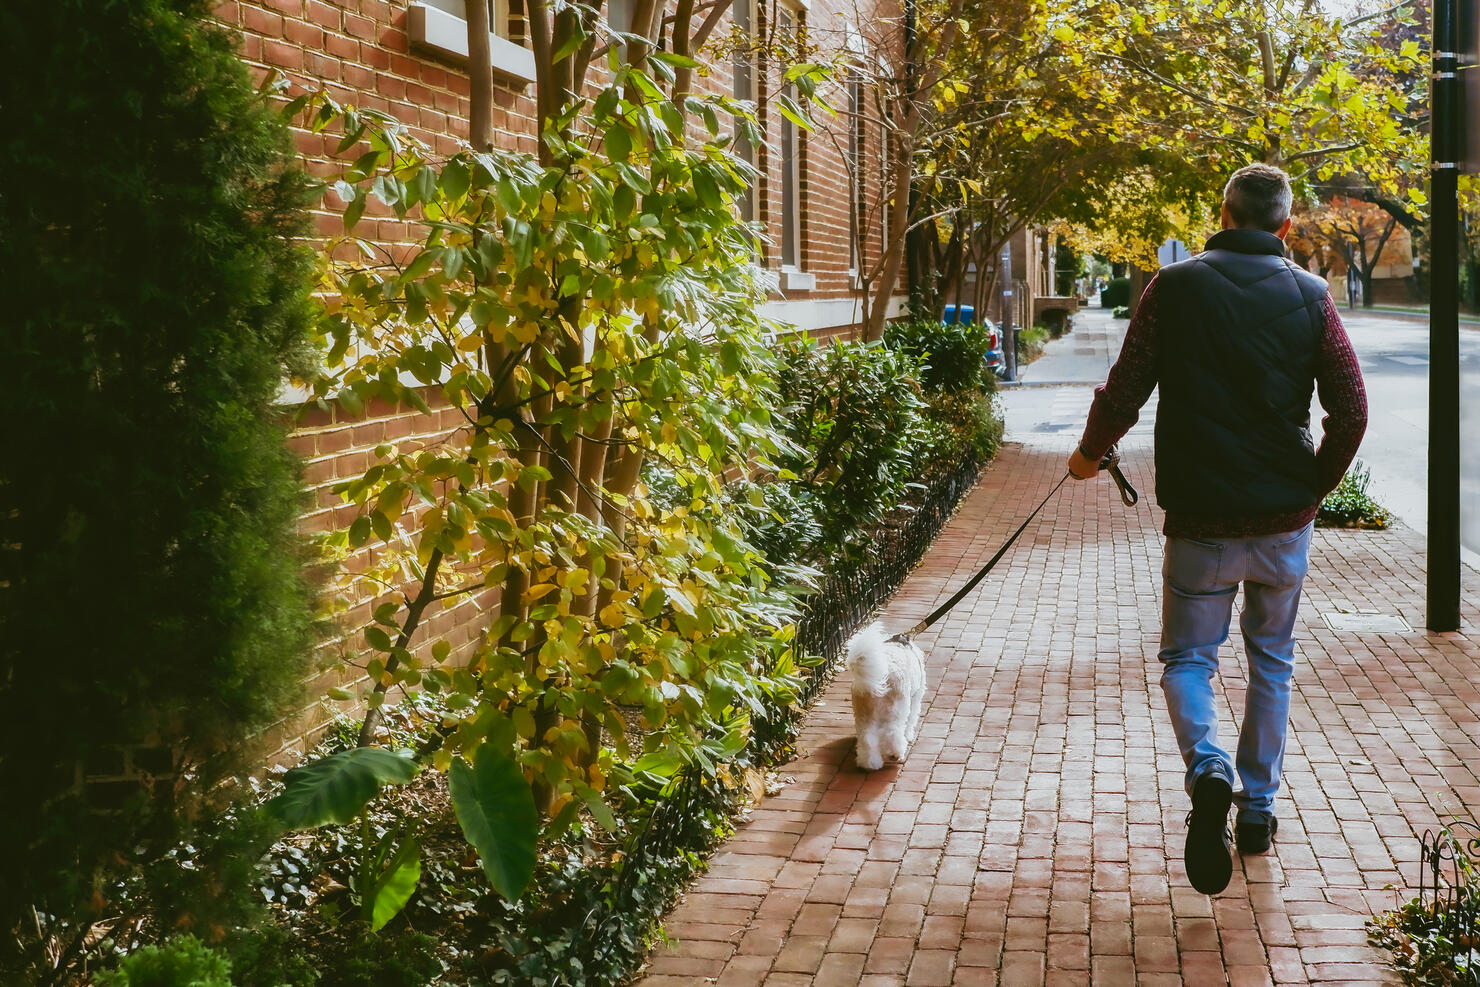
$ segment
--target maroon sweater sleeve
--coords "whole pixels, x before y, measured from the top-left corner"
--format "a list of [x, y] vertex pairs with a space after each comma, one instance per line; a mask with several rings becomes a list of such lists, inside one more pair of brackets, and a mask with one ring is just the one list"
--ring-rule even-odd
[[1368, 408], [1360, 366], [1332, 298], [1328, 295], [1323, 304], [1324, 331], [1316, 365], [1316, 386], [1320, 403], [1325, 412], [1322, 422], [1323, 436], [1317, 452], [1317, 473], [1323, 496], [1338, 485], [1357, 452], [1367, 424]]
[[1097, 461], [1137, 423], [1140, 411], [1157, 385], [1157, 360], [1159, 308], [1158, 279], [1154, 276], [1146, 287], [1128, 328], [1118, 358], [1110, 370], [1106, 382], [1095, 389], [1095, 395], [1080, 444], [1081, 450], [1088, 459]]

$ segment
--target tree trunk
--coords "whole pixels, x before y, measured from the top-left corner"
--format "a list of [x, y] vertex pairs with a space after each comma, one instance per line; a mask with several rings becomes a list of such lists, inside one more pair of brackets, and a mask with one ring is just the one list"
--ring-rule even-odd
[[897, 285], [906, 249], [909, 220], [909, 188], [912, 183], [913, 161], [912, 148], [898, 148], [898, 156], [893, 165], [893, 198], [889, 212], [889, 238], [873, 298], [873, 310], [866, 328], [865, 340], [872, 341], [882, 338], [890, 303]]
[[470, 131], [470, 143], [475, 149], [484, 151], [491, 150], [495, 141], [493, 118], [493, 92], [490, 29], [490, 14], [487, 0], [466, 0], [466, 18], [469, 49], [470, 107], [469, 111]]

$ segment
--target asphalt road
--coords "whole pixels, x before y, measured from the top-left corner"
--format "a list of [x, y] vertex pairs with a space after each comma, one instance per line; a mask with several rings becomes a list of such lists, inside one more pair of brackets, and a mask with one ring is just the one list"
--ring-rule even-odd
[[[1428, 414], [1428, 327], [1426, 321], [1395, 315], [1344, 310], [1340, 311], [1362, 366], [1369, 399], [1369, 426], [1358, 456], [1372, 471], [1372, 494], [1413, 528], [1426, 529]], [[1023, 369], [1024, 387], [1009, 389], [1004, 396], [1009, 440], [1041, 441], [1049, 435], [1079, 435], [1095, 384], [1101, 381], [1119, 349], [1127, 321], [1111, 319], [1103, 310], [1091, 309], [1075, 317], [1075, 331], [1047, 345], [1043, 358]], [[1461, 507], [1462, 541], [1467, 561], [1480, 567], [1480, 329], [1461, 327]], [[1155, 394], [1127, 443], [1149, 442]], [[1312, 407], [1313, 431], [1319, 434], [1321, 410], [1317, 399]]]
[[[1359, 454], [1372, 471], [1374, 495], [1413, 528], [1426, 529], [1428, 477], [1428, 324], [1423, 320], [1342, 310], [1341, 314], [1362, 366], [1369, 402], [1369, 426]], [[1472, 552], [1480, 553], [1480, 329], [1460, 328], [1461, 367], [1461, 543]], [[1320, 405], [1313, 403], [1313, 419]]]

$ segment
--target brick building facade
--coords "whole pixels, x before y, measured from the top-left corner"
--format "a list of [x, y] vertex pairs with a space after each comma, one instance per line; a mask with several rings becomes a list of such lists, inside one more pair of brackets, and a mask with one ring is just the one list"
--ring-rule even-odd
[[[774, 284], [765, 314], [823, 336], [850, 332], [864, 311], [856, 269], [877, 260], [881, 245], [882, 132], [856, 112], [868, 95], [856, 76], [837, 81], [823, 97], [842, 112], [818, 117], [819, 130], [804, 133], [775, 111], [772, 99], [784, 84], [781, 68], [761, 50], [728, 42], [743, 36], [800, 30], [823, 58], [838, 44], [862, 49], [858, 5], [848, 0], [737, 0], [713, 36], [717, 54], [695, 84], [756, 103], [765, 141], [747, 152], [761, 176], [742, 210], [765, 228], [770, 242], [760, 262]], [[278, 70], [299, 90], [327, 89], [340, 102], [387, 111], [440, 153], [452, 153], [468, 136], [470, 103], [463, 0], [226, 0], [216, 8], [220, 20], [242, 33], [242, 56], [262, 73]], [[360, 415], [308, 409], [293, 442], [304, 461], [314, 504], [305, 521], [310, 532], [345, 527], [358, 511], [333, 492], [338, 483], [364, 474], [376, 445], [391, 441], [409, 447], [445, 434], [461, 419], [433, 387], [423, 392], [433, 414], [373, 404]], [[524, 37], [523, 0], [493, 0], [494, 123], [500, 140], [513, 149], [534, 152], [534, 62]], [[430, 617], [411, 642], [413, 651], [438, 638], [452, 641], [455, 653], [476, 647], [486, 601], [467, 596]], [[276, 726], [264, 740], [279, 760], [290, 756], [332, 713], [318, 704]], [[376, 599], [347, 600], [338, 625], [341, 635], [326, 647], [353, 654], [374, 607], [394, 597], [388, 593]], [[358, 230], [369, 239], [392, 245], [415, 238], [416, 230], [371, 206]], [[312, 166], [322, 166], [333, 146], [327, 138], [299, 131], [298, 146]], [[631, 0], [609, 0], [608, 18], [630, 18]], [[317, 218], [325, 235], [338, 230], [341, 218], [327, 209]], [[881, 17], [868, 27], [872, 37], [890, 38], [890, 27]], [[341, 682], [327, 677], [310, 687], [314, 696]], [[364, 566], [370, 550], [347, 564]]]

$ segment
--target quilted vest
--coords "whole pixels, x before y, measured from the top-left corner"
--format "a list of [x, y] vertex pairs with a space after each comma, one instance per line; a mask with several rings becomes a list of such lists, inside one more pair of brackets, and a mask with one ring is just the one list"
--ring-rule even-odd
[[1269, 232], [1232, 228], [1212, 236], [1202, 254], [1162, 269], [1157, 277], [1159, 401], [1155, 423], [1156, 495], [1162, 508], [1172, 513], [1226, 517], [1258, 517], [1302, 510], [1317, 502], [1319, 495], [1309, 413], [1323, 328], [1322, 305], [1328, 290], [1324, 281], [1285, 259], [1283, 241]]

